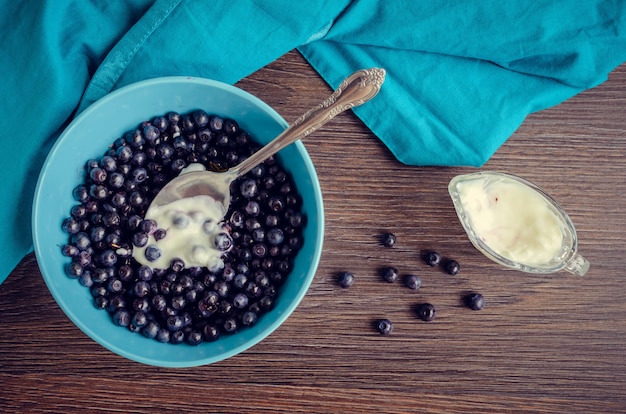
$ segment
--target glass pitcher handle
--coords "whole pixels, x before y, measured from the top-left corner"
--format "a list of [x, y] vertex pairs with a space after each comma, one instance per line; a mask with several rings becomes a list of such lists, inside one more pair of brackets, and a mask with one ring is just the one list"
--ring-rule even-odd
[[590, 266], [590, 263], [584, 257], [577, 253], [568, 261], [568, 262], [563, 269], [575, 275], [580, 276], [584, 276], [587, 272]]

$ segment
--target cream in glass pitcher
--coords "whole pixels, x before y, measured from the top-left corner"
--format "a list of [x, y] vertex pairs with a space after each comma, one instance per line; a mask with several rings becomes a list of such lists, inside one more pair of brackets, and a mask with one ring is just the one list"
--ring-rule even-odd
[[517, 176], [496, 172], [478, 172], [454, 177], [449, 184], [449, 190], [458, 216], [473, 245], [490, 259], [507, 267], [530, 273], [552, 273], [563, 269], [579, 276], [583, 276], [589, 268], [589, 262], [577, 253], [577, 235], [571, 220], [555, 200], [537, 186]]

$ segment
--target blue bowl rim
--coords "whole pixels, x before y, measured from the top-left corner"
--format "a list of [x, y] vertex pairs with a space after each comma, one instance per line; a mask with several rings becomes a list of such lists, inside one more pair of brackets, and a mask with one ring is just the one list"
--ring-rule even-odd
[[[237, 346], [219, 354], [200, 359], [178, 362], [159, 360], [128, 352], [103, 338], [73, 313], [60, 293], [49, 280], [54, 276], [39, 258], [42, 245], [38, 233], [38, 211], [40, 207], [39, 198], [43, 189], [43, 183], [49, 164], [63, 144], [66, 136], [72, 133], [73, 129], [106, 103], [116, 100], [127, 94], [155, 85], [171, 83], [194, 83], [206, 85], [232, 93], [256, 106], [285, 128], [289, 125], [273, 108], [259, 98], [235, 86], [206, 78], [183, 76], [167, 76], [140, 81], [122, 87], [106, 95], [92, 104], [74, 118], [57, 139], [48, 154], [39, 174], [33, 198], [32, 217], [32, 233], [35, 255], [45, 282], [56, 302], [70, 320], [86, 335], [105, 348], [128, 359], [149, 365], [174, 368], [180, 368], [207, 365], [227, 359], [248, 349], [260, 342], [276, 330], [294, 311], [306, 294], [316, 272], [321, 256], [324, 238], [325, 220], [322, 195], [318, 177], [311, 159], [302, 142], [298, 141], [293, 144], [302, 157], [315, 191], [314, 199], [316, 204], [318, 241], [314, 247], [313, 255], [309, 260], [309, 269], [304, 282], [287, 306], [277, 314], [270, 325], [258, 334]], [[129, 332], [128, 335], [138, 335]]]

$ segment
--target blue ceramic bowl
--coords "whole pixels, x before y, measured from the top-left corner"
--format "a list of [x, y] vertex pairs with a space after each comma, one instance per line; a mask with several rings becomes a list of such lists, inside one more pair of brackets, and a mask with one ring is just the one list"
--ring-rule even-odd
[[295, 259], [293, 270], [282, 287], [273, 309], [259, 318], [258, 323], [231, 336], [224, 336], [212, 343], [203, 343], [198, 346], [164, 344], [114, 325], [106, 311], [95, 309], [89, 289], [65, 275], [64, 266], [69, 260], [61, 254], [61, 246], [67, 242], [67, 235], [61, 230], [61, 223], [75, 203], [71, 192], [81, 181], [87, 159], [100, 157], [114, 140], [143, 121], [170, 111], [182, 113], [201, 108], [207, 112], [234, 119], [262, 144], [268, 142], [286, 128], [287, 122], [268, 105], [248, 93], [230, 85], [204, 79], [185, 77], [164, 77], [140, 82], [121, 88], [106, 96], [85, 110], [67, 127], [50, 152], [40, 174], [35, 193], [32, 220], [34, 247], [39, 266], [49, 290], [66, 315], [87, 335], [106, 348], [128, 359], [147, 364], [165, 367], [185, 367], [209, 364], [235, 355], [253, 346], [270, 334], [284, 322], [303, 298], [314, 276], [321, 255], [324, 227], [324, 216], [321, 192], [314, 166], [302, 143], [298, 142], [282, 150], [278, 155], [286, 169], [291, 172], [303, 200], [303, 211], [307, 218], [303, 246]]

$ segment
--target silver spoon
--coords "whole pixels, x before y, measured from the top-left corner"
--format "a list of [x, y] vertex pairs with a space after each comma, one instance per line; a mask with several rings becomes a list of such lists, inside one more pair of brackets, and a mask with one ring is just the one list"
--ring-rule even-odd
[[386, 75], [385, 70], [380, 68], [372, 68], [364, 70], [359, 70], [344, 80], [336, 90], [324, 101], [301, 116], [286, 129], [269, 143], [239, 164], [223, 172], [201, 171], [193, 171], [182, 174], [172, 180], [161, 189], [152, 202], [149, 209], [167, 204], [182, 199], [202, 195], [208, 195], [224, 206], [223, 214], [227, 213], [230, 202], [230, 184], [262, 162], [288, 145], [307, 136], [321, 127], [341, 112], [369, 101], [378, 93]]

